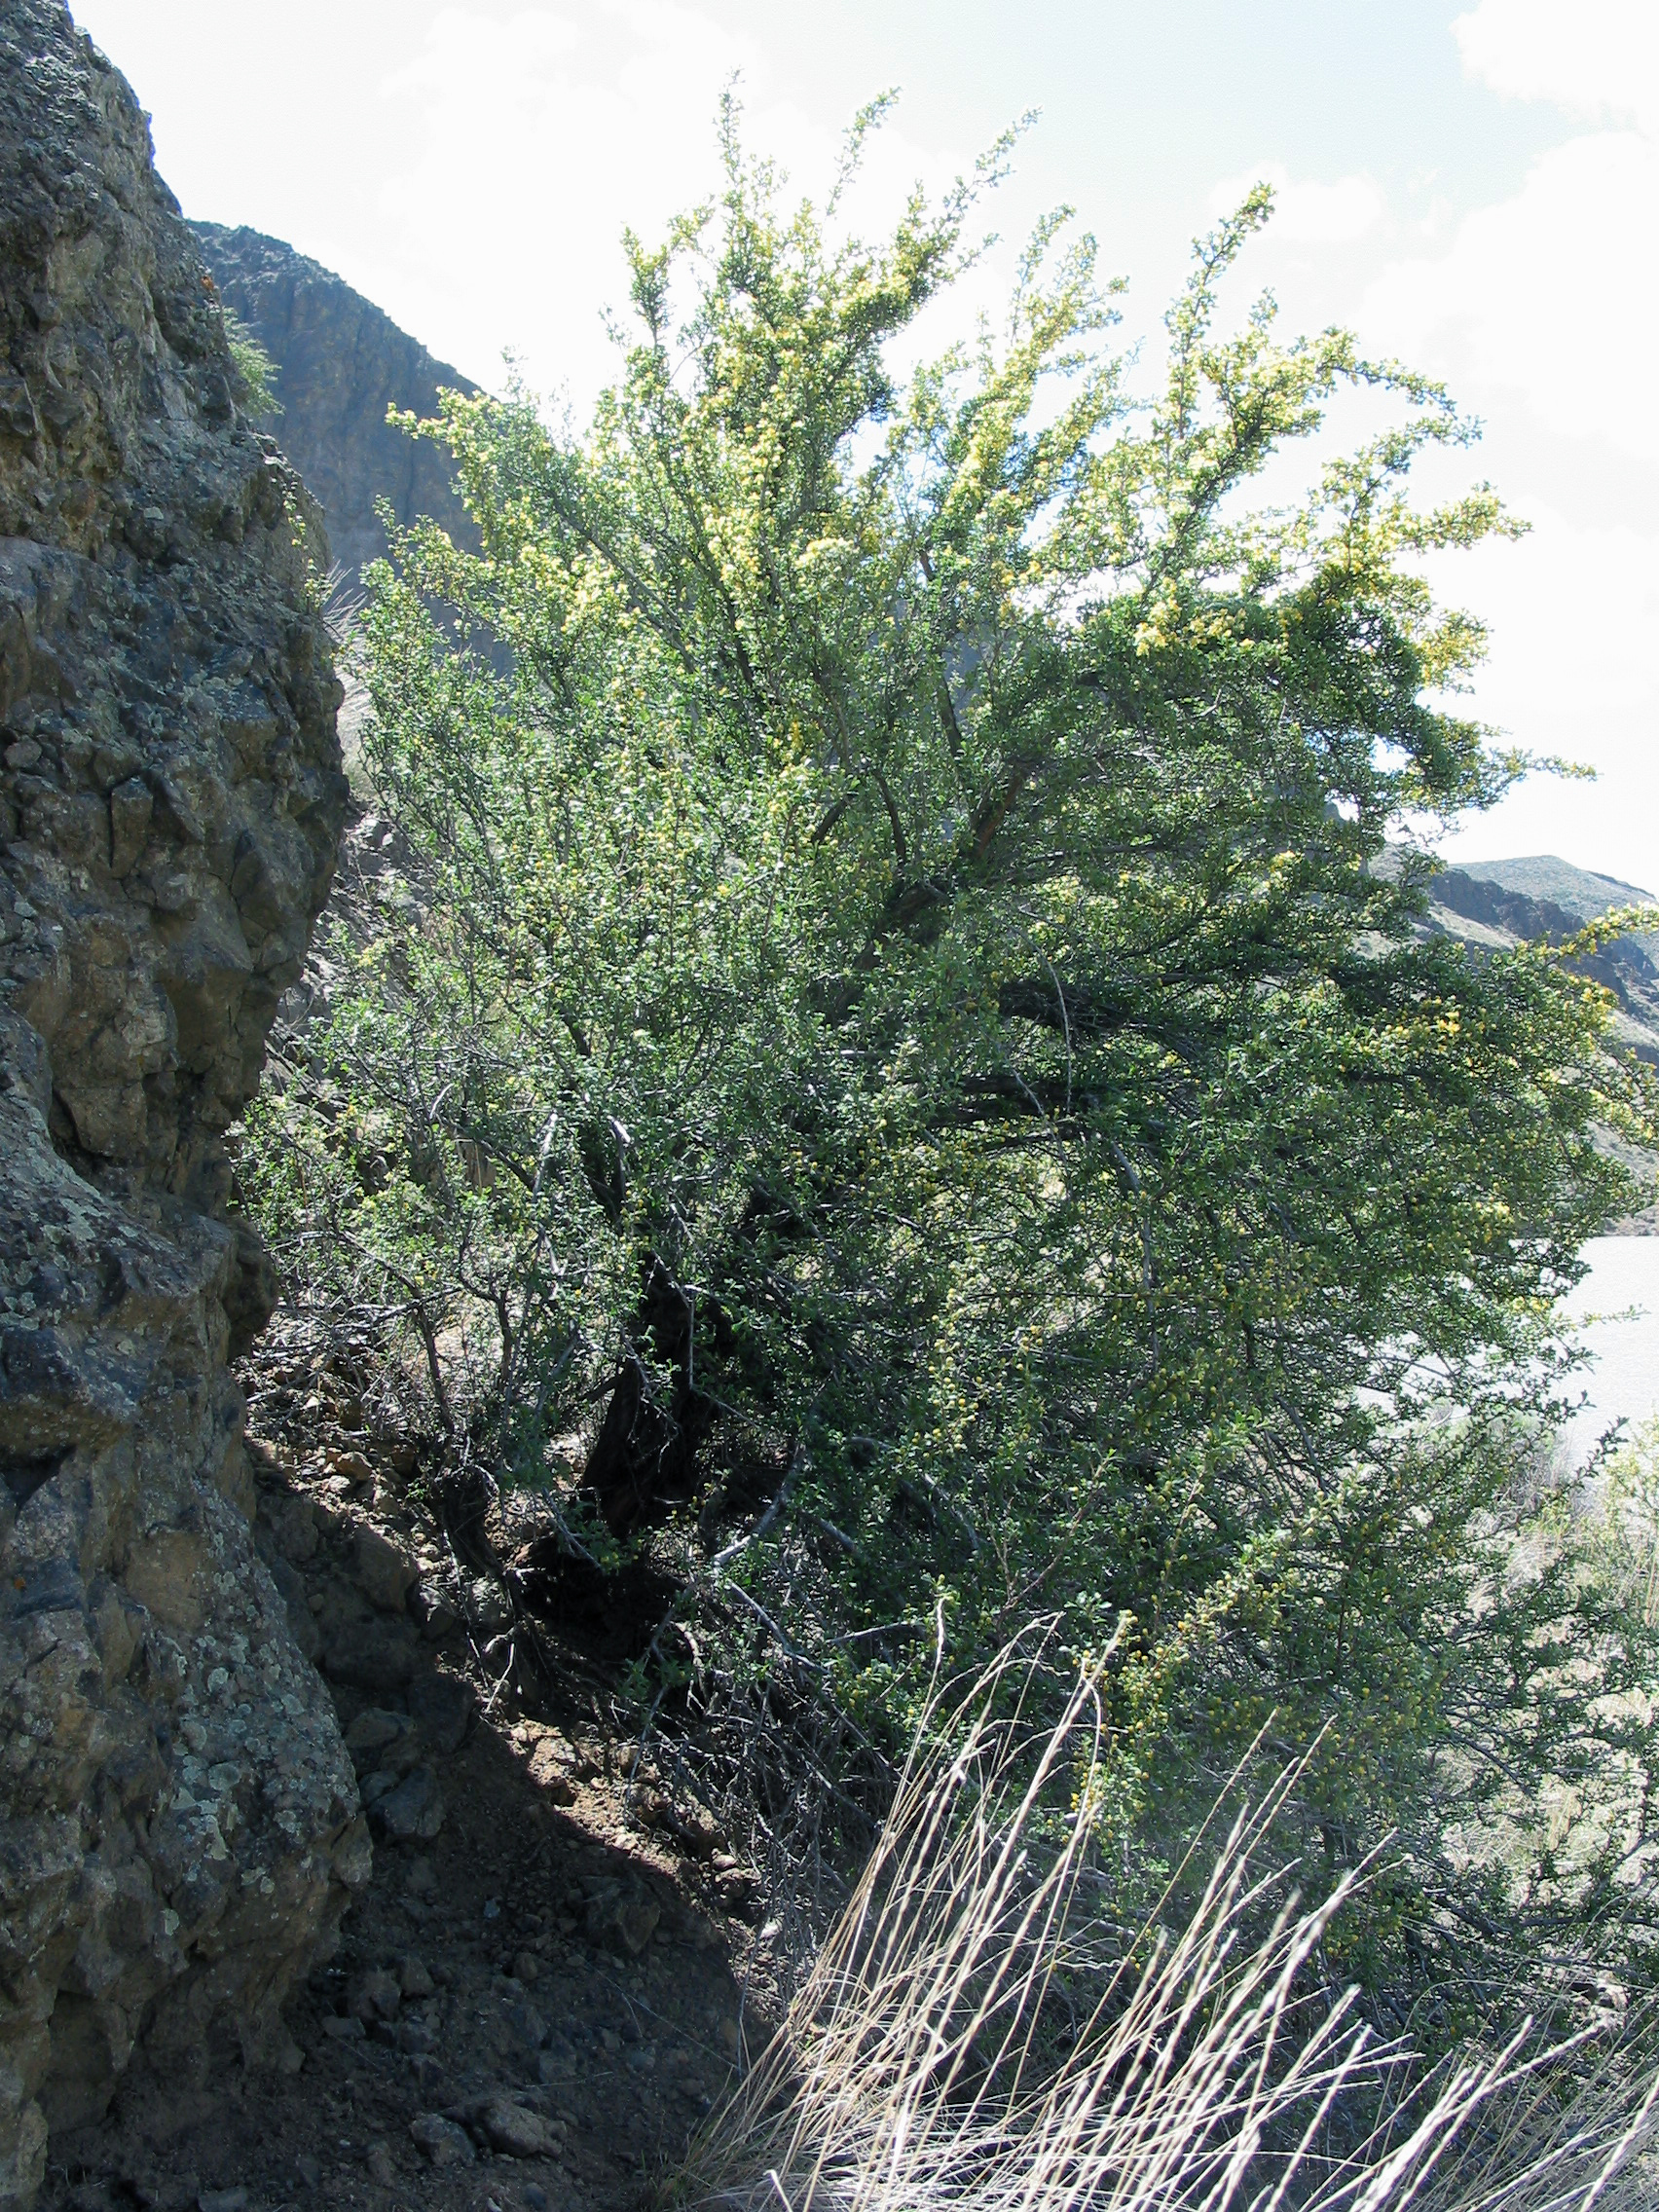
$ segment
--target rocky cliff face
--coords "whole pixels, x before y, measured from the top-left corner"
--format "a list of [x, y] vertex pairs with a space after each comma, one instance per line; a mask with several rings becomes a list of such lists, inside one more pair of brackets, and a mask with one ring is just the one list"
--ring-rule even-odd
[[439, 386], [470, 392], [477, 387], [452, 368], [436, 360], [376, 307], [326, 269], [282, 242], [253, 231], [198, 222], [192, 226], [223, 302], [255, 337], [276, 366], [276, 393], [282, 411], [271, 425], [323, 508], [333, 555], [354, 586], [362, 565], [387, 553], [387, 541], [374, 502], [385, 498], [401, 525], [428, 515], [463, 542], [473, 542], [472, 527], [452, 488], [449, 457], [387, 424], [388, 406], [429, 417], [436, 412]]
[[250, 1540], [240, 1402], [225, 1361], [270, 1306], [264, 1256], [228, 1217], [224, 1133], [254, 1087], [276, 999], [297, 975], [329, 882], [346, 797], [334, 719], [339, 696], [308, 564], [327, 562], [315, 509], [271, 444], [240, 420], [224, 332], [195, 242], [152, 166], [146, 125], [129, 87], [75, 30], [60, 0], [0, 0], [0, 2205], [30, 2200], [49, 2138], [95, 2120], [135, 2050], [178, 2078], [281, 2039], [276, 2007], [367, 1868], [358, 1801], [332, 1710]]

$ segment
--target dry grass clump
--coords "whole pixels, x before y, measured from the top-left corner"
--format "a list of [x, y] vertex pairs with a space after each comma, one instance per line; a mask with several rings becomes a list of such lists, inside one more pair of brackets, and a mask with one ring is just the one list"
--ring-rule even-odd
[[1527, 2029], [1425, 2068], [1402, 2042], [1379, 2040], [1318, 1967], [1321, 1941], [1351, 1885], [1315, 1908], [1302, 1905], [1269, 1844], [1293, 1775], [1243, 1807], [1219, 1846], [1196, 1906], [1127, 1930], [1111, 1925], [1110, 1889], [1091, 1851], [1101, 1717], [1089, 1681], [1078, 1682], [1057, 1724], [1034, 1740], [1018, 1717], [1035, 1663], [1016, 1645], [946, 1714], [937, 1703], [917, 1740], [953, 1748], [912, 1754], [874, 1856], [773, 2043], [711, 2120], [671, 2187], [677, 2204], [736, 2212], [1189, 2212], [1365, 2211], [1416, 2205], [1459, 2212], [1584, 2212], [1659, 2202], [1651, 2161], [1655, 2095], [1628, 2045], [1609, 2054], [1590, 2036], [1546, 2046]]

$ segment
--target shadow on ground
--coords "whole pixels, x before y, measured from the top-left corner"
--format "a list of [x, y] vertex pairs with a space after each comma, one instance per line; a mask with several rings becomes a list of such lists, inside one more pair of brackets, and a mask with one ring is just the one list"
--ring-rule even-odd
[[254, 1441], [261, 1546], [301, 1640], [331, 1684], [375, 1836], [372, 1874], [346, 1918], [341, 1948], [288, 2002], [283, 2046], [253, 2060], [227, 2049], [203, 2081], [161, 2080], [135, 2066], [103, 2123], [54, 2145], [44, 2205], [96, 2212], [133, 2205], [224, 2212], [348, 2206], [447, 2212], [580, 2212], [634, 2201], [682, 2153], [759, 2026], [739, 1980], [756, 1939], [719, 1910], [706, 1868], [629, 1824], [615, 1744], [489, 1706], [474, 1635], [422, 1585], [431, 1536], [366, 1439], [294, 1442]]

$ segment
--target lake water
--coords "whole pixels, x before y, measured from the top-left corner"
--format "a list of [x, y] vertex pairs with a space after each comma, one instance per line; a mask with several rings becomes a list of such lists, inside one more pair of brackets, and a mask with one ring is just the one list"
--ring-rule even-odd
[[1571, 1423], [1567, 1441], [1575, 1458], [1582, 1460], [1606, 1423], [1622, 1416], [1632, 1426], [1659, 1411], [1659, 1236], [1595, 1238], [1582, 1249], [1592, 1271], [1568, 1302], [1569, 1311], [1581, 1318], [1592, 1316], [1585, 1334], [1598, 1358], [1580, 1381], [1593, 1404]]

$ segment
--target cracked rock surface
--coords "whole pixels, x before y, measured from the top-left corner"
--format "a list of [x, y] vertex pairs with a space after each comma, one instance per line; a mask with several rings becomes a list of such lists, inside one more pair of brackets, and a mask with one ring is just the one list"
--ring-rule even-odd
[[251, 1542], [241, 1399], [226, 1362], [262, 1325], [274, 1297], [267, 1256], [232, 1215], [225, 1133], [255, 1088], [276, 1000], [298, 976], [332, 872], [346, 800], [335, 723], [340, 695], [315, 597], [328, 556], [315, 507], [271, 443], [241, 420], [223, 328], [192, 237], [152, 165], [147, 126], [130, 91], [53, 0], [0, 0], [0, 2205], [32, 2200], [48, 2155], [100, 2119], [123, 2073], [136, 2063], [186, 2081], [285, 2043], [276, 2007], [333, 1935], [348, 1895], [368, 1876], [368, 1832], [331, 1700], [296, 1640], [284, 1597]]

